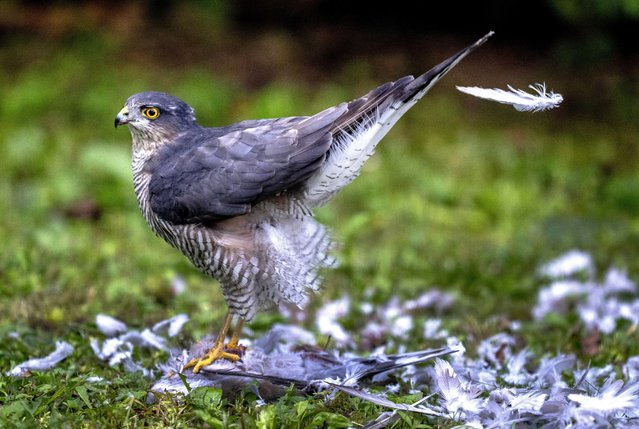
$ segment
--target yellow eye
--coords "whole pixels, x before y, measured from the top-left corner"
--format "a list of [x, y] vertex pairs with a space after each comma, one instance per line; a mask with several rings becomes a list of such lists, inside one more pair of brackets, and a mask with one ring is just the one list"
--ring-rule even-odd
[[142, 109], [142, 114], [149, 119], [153, 120], [159, 117], [160, 113], [159, 109], [155, 107], [146, 107]]

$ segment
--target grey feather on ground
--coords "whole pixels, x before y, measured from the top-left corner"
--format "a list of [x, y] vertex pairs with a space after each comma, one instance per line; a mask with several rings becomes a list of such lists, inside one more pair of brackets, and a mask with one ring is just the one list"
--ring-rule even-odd
[[[220, 388], [225, 398], [232, 398], [244, 391], [252, 391], [265, 400], [274, 400], [284, 395], [289, 388], [294, 387], [298, 394], [310, 394], [328, 387], [327, 382], [353, 387], [366, 383], [371, 385], [384, 384], [389, 380], [379, 376], [407, 366], [423, 364], [438, 357], [454, 353], [453, 349], [446, 347], [392, 355], [382, 355], [366, 357], [346, 357], [331, 353], [313, 344], [298, 344], [298, 340], [312, 339], [312, 334], [292, 326], [277, 325], [255, 342], [240, 362], [233, 363], [225, 360], [217, 361], [206, 367], [199, 374], [185, 373], [181, 377], [177, 375], [185, 363], [184, 356], [178, 354], [162, 368], [168, 373], [151, 386], [151, 392], [189, 394], [185, 382], [192, 388], [206, 386]], [[195, 346], [191, 351], [191, 355], [200, 355], [200, 349], [211, 345], [204, 341]], [[148, 399], [152, 401], [154, 397], [152, 393]]]

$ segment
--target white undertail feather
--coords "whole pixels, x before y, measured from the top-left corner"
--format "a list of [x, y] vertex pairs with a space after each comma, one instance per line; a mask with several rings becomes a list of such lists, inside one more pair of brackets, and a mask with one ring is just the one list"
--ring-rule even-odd
[[321, 268], [333, 266], [335, 261], [329, 254], [331, 243], [324, 227], [316, 221], [310, 217], [305, 219], [291, 218], [278, 222], [277, 227], [266, 225], [264, 229], [270, 243], [268, 258], [274, 272], [272, 280], [277, 291], [277, 295], [273, 297], [276, 304], [283, 300], [301, 306], [305, 303], [306, 297], [309, 290], [318, 291], [321, 282], [320, 273]]
[[[302, 307], [307, 303], [309, 292], [318, 290], [321, 284], [322, 270], [333, 266], [337, 263], [331, 252], [333, 245], [327, 229], [299, 207], [299, 202], [291, 202], [290, 210], [282, 210], [280, 201], [277, 205], [267, 200], [255, 207], [255, 219], [260, 219], [251, 241], [259, 244], [250, 251], [253, 256], [248, 262], [245, 257], [242, 264], [249, 263], [251, 274], [245, 283], [234, 272], [230, 272], [221, 282], [223, 293], [231, 310], [247, 320], [251, 320], [258, 311], [286, 302]], [[264, 217], [259, 213], [269, 213]], [[253, 304], [246, 305], [247, 301]]]
[[411, 108], [424, 94], [425, 90], [406, 103], [398, 100], [382, 113], [376, 111], [375, 115], [362, 121], [352, 132], [339, 134], [334, 143], [329, 157], [320, 170], [307, 181], [306, 188], [305, 202], [311, 207], [317, 207], [326, 204], [337, 192], [350, 183], [359, 175], [364, 164], [374, 153], [377, 145], [407, 110]]
[[306, 192], [303, 199], [311, 207], [316, 207], [326, 204], [333, 195], [357, 177], [365, 161], [374, 153], [375, 147], [381, 138], [376, 136], [380, 131], [381, 124], [376, 116], [362, 122], [352, 134], [342, 133], [333, 144], [330, 155], [321, 169], [306, 181]]

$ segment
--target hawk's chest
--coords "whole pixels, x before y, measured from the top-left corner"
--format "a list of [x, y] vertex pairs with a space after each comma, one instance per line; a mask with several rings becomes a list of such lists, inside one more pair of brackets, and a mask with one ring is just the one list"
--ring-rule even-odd
[[134, 191], [141, 211], [145, 219], [153, 231], [159, 236], [171, 244], [177, 247], [176, 239], [179, 232], [180, 226], [171, 224], [163, 220], [156, 215], [151, 208], [149, 186], [152, 175], [146, 168], [146, 157], [134, 154], [132, 166]]
[[159, 217], [151, 208], [149, 187], [152, 176], [147, 167], [146, 158], [134, 154], [132, 166], [134, 189], [139, 206], [143, 215], [153, 232], [188, 257], [197, 267], [206, 272], [211, 270], [211, 255], [215, 253], [216, 248], [211, 231], [199, 224], [174, 224]]

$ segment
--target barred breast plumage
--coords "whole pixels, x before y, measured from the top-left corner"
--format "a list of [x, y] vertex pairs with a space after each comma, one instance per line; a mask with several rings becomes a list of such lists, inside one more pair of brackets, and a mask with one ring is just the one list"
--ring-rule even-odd
[[162, 219], [151, 210], [149, 199], [150, 174], [144, 171], [145, 160], [140, 157], [134, 157], [133, 167], [134, 187], [140, 208], [147, 222], [155, 233], [184, 254], [201, 271], [219, 281], [225, 298], [231, 311], [246, 320], [251, 320], [257, 311], [271, 307], [283, 301], [293, 303], [301, 307], [306, 300], [308, 290], [318, 291], [321, 282], [320, 269], [333, 266], [336, 260], [330, 255], [331, 241], [326, 228], [315, 220], [300, 202], [284, 196], [257, 204], [250, 214], [209, 225], [197, 223], [175, 225]]

